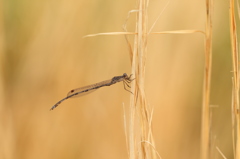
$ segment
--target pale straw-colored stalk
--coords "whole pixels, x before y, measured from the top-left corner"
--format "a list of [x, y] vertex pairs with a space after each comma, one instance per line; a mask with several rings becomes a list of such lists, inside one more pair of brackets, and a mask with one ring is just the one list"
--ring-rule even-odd
[[[232, 124], [234, 128], [232, 129], [233, 133], [233, 143], [236, 143], [236, 147], [235, 144], [233, 145], [234, 153], [235, 158], [238, 159], [240, 158], [240, 138], [239, 140], [240, 134], [240, 123], [239, 106], [239, 58], [238, 46], [236, 22], [234, 4], [234, 0], [230, 0], [229, 10], [230, 20], [230, 27], [231, 43], [232, 53], [233, 73], [233, 90], [232, 113]], [[236, 131], [236, 135], [234, 138], [234, 131]], [[236, 142], [234, 140], [235, 138]]]
[[[151, 119], [152, 117], [150, 109], [146, 99], [144, 86], [145, 80], [145, 73], [147, 53], [148, 27], [147, 29], [148, 23], [148, 16], [147, 14], [148, 0], [138, 0], [138, 9], [136, 21], [136, 31], [137, 35], [135, 35], [133, 50], [132, 67], [132, 72], [135, 76], [135, 82], [132, 86], [132, 90], [135, 96], [131, 96], [130, 107], [130, 118], [129, 133], [129, 137], [130, 159], [141, 158], [148, 159], [156, 158], [156, 154], [153, 137], [151, 127]], [[138, 121], [136, 121], [136, 114], [138, 114]], [[136, 122], [140, 123], [137, 127]], [[136, 132], [140, 132], [139, 134]]]
[[210, 122], [209, 113], [210, 106], [209, 108], [210, 96], [210, 89], [211, 79], [212, 59], [212, 21], [213, 5], [213, 1], [211, 0], [206, 0], [206, 23], [205, 42], [205, 59], [204, 76], [203, 95], [202, 115], [202, 119], [201, 136], [201, 158], [203, 159], [207, 159], [209, 158], [210, 140], [210, 136], [209, 138], [210, 132], [210, 127], [209, 120]]

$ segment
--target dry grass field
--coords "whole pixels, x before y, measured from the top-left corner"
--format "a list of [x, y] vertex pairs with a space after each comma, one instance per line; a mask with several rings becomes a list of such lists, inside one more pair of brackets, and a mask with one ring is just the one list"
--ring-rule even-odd
[[[144, 72], [133, 67], [129, 51], [129, 47], [124, 35], [105, 35], [82, 38], [87, 35], [99, 33], [124, 32], [122, 27], [126, 22], [128, 16], [127, 26], [128, 32], [136, 32], [136, 27], [138, 6], [137, 1], [84, 0], [41, 0], [0, 0], [0, 159], [98, 159], [159, 158], [156, 154], [151, 156], [145, 155], [156, 150], [162, 159], [200, 159], [201, 153], [201, 129], [205, 59], [205, 35], [199, 32], [187, 34], [150, 34], [147, 38], [147, 45], [142, 49], [147, 49], [147, 54], [140, 58], [144, 59]], [[210, 144], [209, 152], [212, 159], [223, 159], [217, 148], [229, 159], [234, 158], [232, 131], [232, 85], [233, 70], [230, 33], [229, 1], [215, 1], [212, 19], [212, 65], [209, 118], [210, 130], [209, 140]], [[147, 9], [148, 18], [145, 23], [149, 30], [159, 15], [161, 16], [152, 29], [152, 32], [156, 32], [180, 30], [206, 30], [206, 2], [201, 0], [166, 1], [150, 0]], [[124, 73], [131, 74], [136, 78], [132, 83], [134, 88], [144, 88], [139, 94], [134, 91], [134, 95], [124, 90], [122, 82], [108, 87], [103, 87], [93, 93], [77, 98], [70, 99], [65, 101], [52, 111], [48, 111], [55, 103], [65, 97], [71, 89], [110, 79], [114, 76], [119, 76]], [[135, 112], [135, 131], [132, 135], [141, 133], [152, 134], [155, 144], [137, 140], [133, 143], [131, 138], [131, 106], [135, 99], [139, 100], [137, 106], [144, 104], [149, 111], [147, 115], [149, 120], [145, 126], [151, 123], [152, 129], [146, 130], [141, 127], [144, 120], [139, 112]], [[135, 35], [129, 35], [129, 42], [133, 47]], [[148, 151], [144, 149], [148, 144]], [[140, 136], [135, 136], [138, 140]], [[168, 2], [168, 6], [164, 9]]]

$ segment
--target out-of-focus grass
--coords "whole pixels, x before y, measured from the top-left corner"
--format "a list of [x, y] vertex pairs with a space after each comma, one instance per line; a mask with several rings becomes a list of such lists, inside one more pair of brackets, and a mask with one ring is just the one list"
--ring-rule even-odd
[[[123, 73], [130, 73], [130, 63], [127, 45], [123, 36], [103, 36], [81, 39], [84, 35], [103, 32], [122, 31], [121, 27], [124, 23], [128, 12], [135, 7], [135, 1], [65, 1], [28, 1], [6, 1], [2, 2], [0, 13], [0, 62], [1, 66], [0, 83], [0, 158], [6, 159], [13, 158], [23, 159], [54, 158], [127, 158], [127, 152], [124, 133], [122, 101], [127, 108], [129, 101], [129, 94], [123, 88], [122, 84], [104, 88], [86, 96], [69, 100], [63, 103], [55, 110], [50, 113], [49, 108], [64, 96], [70, 89], [101, 81]], [[187, 35], [151, 35], [148, 40], [148, 55], [146, 69], [146, 96], [150, 105], [154, 105], [153, 124], [153, 133], [158, 151], [163, 158], [199, 158], [200, 120], [201, 115], [204, 49], [203, 36], [199, 34]], [[219, 106], [212, 110], [213, 137], [216, 137], [215, 143], [228, 159], [232, 157], [231, 130], [231, 58], [229, 41], [228, 18], [227, 14], [228, 8], [227, 2], [215, 2], [213, 37], [213, 65], [212, 88], [210, 104]], [[205, 5], [204, 1], [172, 1], [152, 31], [195, 29], [205, 30]], [[153, 23], [166, 2], [162, 1], [150, 1], [149, 12], [149, 25]], [[130, 17], [127, 30], [134, 31], [135, 17]]]

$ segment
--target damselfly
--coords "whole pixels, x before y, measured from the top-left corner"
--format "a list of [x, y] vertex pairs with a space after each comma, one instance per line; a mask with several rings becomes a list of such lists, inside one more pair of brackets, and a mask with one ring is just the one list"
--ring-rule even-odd
[[131, 79], [132, 73], [129, 77], [125, 72], [122, 76], [116, 76], [109, 80], [106, 80], [101, 82], [86, 86], [71, 90], [67, 95], [68, 96], [64, 98], [55, 104], [50, 110], [52, 110], [54, 109], [60, 104], [64, 101], [70, 98], [79, 96], [90, 92], [96, 90], [101, 87], [106, 86], [110, 86], [118, 82], [119, 82], [123, 81], [124, 89], [132, 93], [132, 92], [127, 89], [126, 89], [125, 85], [130, 88], [130, 86], [129, 84], [135, 79]]

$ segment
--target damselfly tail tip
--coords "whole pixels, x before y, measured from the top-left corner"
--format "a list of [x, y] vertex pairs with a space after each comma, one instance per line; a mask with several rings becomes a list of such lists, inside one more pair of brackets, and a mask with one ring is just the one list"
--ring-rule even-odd
[[54, 109], [56, 107], [54, 106], [52, 107], [51, 107], [50, 111]]

